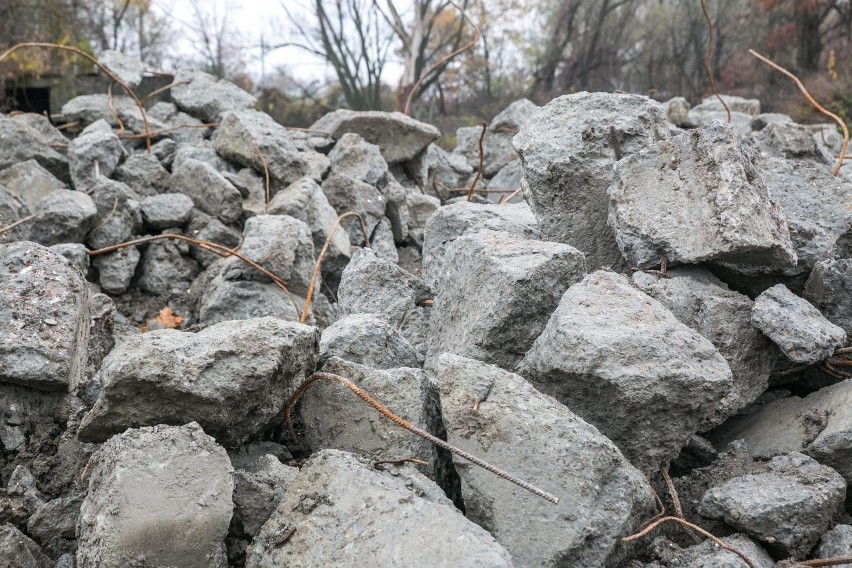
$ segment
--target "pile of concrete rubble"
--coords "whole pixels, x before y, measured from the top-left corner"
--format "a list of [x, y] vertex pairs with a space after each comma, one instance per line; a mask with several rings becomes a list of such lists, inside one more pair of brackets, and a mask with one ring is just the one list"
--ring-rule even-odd
[[[89, 95], [63, 106], [61, 131], [43, 115], [0, 114], [0, 560], [7, 567], [425, 566], [644, 567], [750, 566], [739, 555], [672, 523], [627, 541], [665, 508], [719, 537], [755, 566], [852, 554], [852, 509], [845, 499], [852, 476], [852, 383], [846, 349], [852, 329], [852, 164], [831, 175], [841, 140], [833, 127], [799, 125], [782, 115], [761, 113], [759, 101], [726, 96], [733, 120], [713, 98], [693, 108], [682, 98], [662, 104], [638, 95], [583, 92], [559, 97], [540, 108], [526, 99], [508, 106], [486, 128], [461, 128], [452, 153], [438, 147], [439, 130], [400, 113], [333, 111], [307, 130], [287, 129], [257, 109], [253, 95], [198, 71], [181, 71], [168, 101], [152, 104], [143, 115], [130, 96]], [[556, 505], [399, 428], [333, 381], [316, 381], [294, 408], [297, 438], [285, 427], [285, 402], [317, 370], [348, 378], [408, 422], [560, 498]], [[131, 88], [142, 78], [142, 64], [111, 52], [102, 61]], [[311, 277], [322, 249], [319, 279]]]

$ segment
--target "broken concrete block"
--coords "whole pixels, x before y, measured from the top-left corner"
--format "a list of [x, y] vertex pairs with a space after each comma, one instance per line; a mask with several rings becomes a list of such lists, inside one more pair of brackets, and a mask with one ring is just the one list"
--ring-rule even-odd
[[98, 212], [97, 216], [94, 221], [94, 227], [88, 234], [85, 242], [92, 249], [104, 248], [130, 240], [142, 228], [142, 217], [140, 199], [129, 187], [120, 182], [102, 177], [97, 179], [91, 187], [90, 191]]
[[[504, 167], [511, 162], [518, 159], [518, 155], [512, 144], [512, 140], [516, 132], [492, 131], [486, 128], [485, 136], [483, 140], [482, 165], [482, 175], [489, 178], [495, 175]], [[457, 146], [453, 152], [463, 156], [475, 173], [479, 170], [480, 160], [479, 141], [482, 134], [482, 126], [460, 127], [456, 131]]]
[[408, 213], [406, 226], [407, 230], [407, 236], [406, 241], [421, 249], [424, 242], [425, 227], [432, 215], [442, 207], [439, 199], [431, 196], [412, 192], [408, 192], [405, 197], [406, 205], [405, 207]]
[[567, 290], [543, 331], [519, 366], [519, 373], [544, 392], [552, 395], [574, 412], [598, 428], [615, 443], [634, 465], [644, 470], [658, 467], [674, 458], [695, 432], [715, 414], [732, 387], [731, 371], [724, 359], [708, 340], [678, 321], [663, 305], [631, 286], [626, 277], [607, 271], [597, 271]]
[[53, 563], [49, 557], [45, 555], [36, 543], [10, 523], [0, 524], [0, 558], [4, 558], [4, 565], [9, 568], [53, 568]]
[[37, 130], [24, 122], [0, 117], [0, 170], [7, 168], [32, 159], [60, 180], [64, 182], [70, 181], [67, 159], [51, 147], [49, 141]]
[[36, 160], [27, 160], [0, 171], [0, 185], [23, 201], [30, 212], [35, 211], [40, 200], [55, 191], [68, 189], [67, 185], [41, 166]]
[[[297, 295], [305, 296], [309, 285], [315, 259], [313, 243], [309, 228], [305, 223], [287, 215], [258, 215], [246, 220], [240, 254], [256, 263], [285, 281], [290, 292]], [[228, 280], [255, 280], [269, 283], [269, 277], [235, 257], [224, 260], [224, 278]]]
[[89, 287], [80, 271], [61, 256], [35, 243], [23, 241], [0, 246], [0, 323], [0, 382], [8, 382], [46, 390], [72, 390], [81, 379], [86, 363], [89, 326]]
[[171, 91], [172, 100], [180, 109], [206, 122], [218, 122], [222, 112], [236, 110], [253, 109], [257, 102], [255, 97], [232, 83], [223, 79], [218, 79], [212, 75], [199, 71], [181, 70], [174, 77], [175, 86]]
[[328, 133], [333, 137], [339, 139], [346, 133], [354, 133], [359, 135], [366, 141], [379, 147], [386, 162], [390, 165], [411, 160], [431, 143], [440, 137], [440, 131], [434, 126], [418, 121], [398, 112], [362, 111], [354, 111], [346, 109], [340, 109], [327, 114], [312, 125], [311, 130]]
[[146, 70], [146, 65], [142, 61], [118, 51], [112, 50], [105, 50], [98, 55], [98, 62], [105, 67], [129, 87], [132, 89], [139, 85]]
[[794, 453], [773, 458], [768, 464], [766, 472], [739, 477], [712, 488], [703, 496], [698, 511], [704, 517], [719, 519], [757, 539], [773, 554], [782, 558], [804, 558], [839, 516], [846, 495], [846, 482], [837, 472], [800, 453]]
[[233, 524], [238, 524], [243, 533], [250, 537], [254, 537], [276, 509], [283, 498], [286, 491], [298, 474], [299, 469], [282, 464], [275, 456], [267, 454], [242, 467], [235, 462], [234, 515]]
[[603, 266], [622, 268], [626, 266], [616, 243], [615, 234], [607, 224], [609, 197], [607, 190], [611, 181], [615, 162], [661, 140], [669, 139], [664, 106], [646, 97], [635, 95], [581, 92], [556, 98], [543, 107], [531, 118], [514, 139], [514, 146], [521, 158], [528, 187], [525, 194], [540, 225], [543, 239], [569, 244], [586, 254], [588, 270], [595, 270]]
[[[486, 531], [465, 518], [434, 483], [409, 467], [398, 469], [395, 475], [376, 470], [352, 455], [335, 450], [325, 450], [313, 455], [301, 469], [278, 508], [247, 549], [246, 568], [269, 568], [287, 565], [311, 565], [319, 558], [324, 566], [348, 566], [354, 558], [369, 559], [370, 564], [378, 566], [405, 566], [413, 568], [457, 565], [459, 560], [493, 568], [513, 566], [512, 557]], [[289, 527], [298, 527], [283, 546], [275, 546], [276, 542]]]
[[[328, 380], [318, 381], [303, 395], [298, 410], [302, 422], [305, 442], [314, 451], [331, 448], [349, 452], [375, 460], [390, 460], [409, 457], [427, 462], [429, 466], [420, 470], [433, 478], [437, 474], [439, 457], [433, 444], [401, 428], [377, 412], [371, 407], [353, 398], [354, 394], [341, 385]], [[366, 391], [395, 414], [417, 427], [438, 436], [441, 426], [441, 414], [437, 388], [421, 368], [398, 368], [379, 370], [333, 357], [322, 366], [322, 371], [342, 376]]]
[[102, 119], [87, 127], [76, 137], [68, 143], [68, 158], [71, 177], [74, 188], [79, 191], [88, 191], [101, 176], [110, 177], [126, 152], [123, 145], [107, 122]]
[[421, 353], [426, 353], [426, 340], [430, 308], [420, 305], [424, 301], [432, 298], [429, 288], [423, 281], [391, 262], [381, 258], [371, 249], [359, 249], [343, 272], [338, 294], [338, 303], [341, 317], [352, 314], [374, 314], [384, 319], [395, 328]]
[[569, 245], [520, 238], [508, 233], [485, 230], [461, 236], [447, 246], [444, 258], [445, 274], [437, 287], [430, 322], [428, 358], [434, 358], [443, 353], [454, 353], [513, 370], [543, 330], [566, 289], [585, 278], [585, 260], [582, 253]]
[[736, 136], [729, 125], [714, 123], [701, 129], [685, 133], [653, 145], [618, 162], [615, 167], [615, 176], [609, 189], [610, 203], [609, 222], [615, 233], [619, 248], [630, 265], [646, 269], [658, 264], [663, 255], [672, 263], [696, 263], [710, 261], [749, 265], [757, 264], [781, 268], [793, 266], [796, 260], [783, 212], [772, 202], [755, 164], [757, 155], [753, 147]]
[[250, 167], [263, 176], [268, 169], [270, 177], [278, 183], [286, 186], [309, 174], [306, 163], [291, 141], [286, 129], [265, 113], [253, 110], [227, 112], [212, 139], [214, 149], [225, 159]]
[[852, 259], [826, 259], [816, 264], [807, 281], [804, 292], [804, 297], [820, 311], [825, 318], [845, 331], [848, 337], [852, 332]]
[[368, 366], [374, 369], [391, 369], [401, 367], [422, 367], [422, 357], [414, 347], [393, 327], [383, 319], [371, 314], [351, 314], [341, 318], [323, 331], [320, 343], [320, 361], [324, 361], [332, 357], [338, 357], [346, 361]]
[[642, 290], [668, 308], [677, 319], [709, 340], [726, 360], [732, 371], [733, 389], [717, 408], [717, 412], [702, 431], [719, 424], [728, 417], [755, 401], [768, 387], [769, 376], [777, 356], [777, 351], [769, 339], [752, 325], [751, 318], [753, 303], [747, 296], [731, 290], [722, 282], [705, 269], [696, 267], [682, 267], [668, 270], [668, 279], [644, 272], [635, 272], [631, 280]]
[[116, 169], [113, 178], [124, 183], [140, 196], [154, 196], [168, 191], [170, 174], [155, 156], [142, 152], [132, 154]]
[[[279, 418], [283, 403], [298, 383], [314, 369], [319, 334], [314, 328], [273, 318], [260, 318], [215, 324], [195, 334], [168, 329], [149, 332], [123, 342], [106, 357], [96, 378], [102, 385], [99, 399], [80, 424], [80, 440], [101, 441], [130, 427], [160, 424], [182, 424], [189, 420], [197, 421], [224, 445], [235, 445], [262, 431]], [[143, 398], [134, 395], [143, 385], [147, 395]]]
[[846, 203], [852, 189], [852, 182], [831, 175], [831, 167], [809, 159], [794, 159], [763, 157], [758, 163], [759, 172], [765, 180], [771, 199], [780, 206], [786, 219], [791, 240], [798, 259], [798, 263], [782, 272], [792, 275], [806, 274], [818, 261], [833, 257], [835, 245], [852, 222], [852, 210], [842, 204]]
[[105, 293], [116, 295], [124, 293], [129, 287], [135, 272], [141, 256], [136, 247], [128, 247], [114, 252], [102, 254], [93, 257], [92, 264], [98, 271], [99, 278], [98, 282]]
[[[725, 549], [708, 539], [698, 544], [682, 549], [674, 543], [663, 537], [657, 537], [651, 544], [652, 554], [661, 564], [648, 564], [644, 568], [660, 568], [664, 567], [679, 568], [749, 568], [739, 555]], [[775, 562], [769, 554], [753, 539], [742, 533], [735, 534], [721, 538], [722, 542], [744, 554], [751, 561], [753, 568], [775, 568]]]
[[836, 349], [844, 345], [846, 341], [846, 332], [829, 321], [806, 300], [794, 294], [784, 284], [778, 284], [765, 291], [757, 297], [752, 312], [752, 324], [761, 331], [778, 346], [787, 358], [798, 363], [812, 364], [824, 360], [833, 354]]
[[[818, 545], [814, 551], [812, 556], [816, 559], [825, 559], [835, 557], [847, 557], [852, 556], [852, 526], [845, 524], [839, 524], [824, 534], [823, 534]], [[837, 568], [850, 568], [852, 563], [839, 564]]]
[[[367, 233], [371, 236], [385, 215], [386, 201], [381, 192], [373, 186], [355, 179], [342, 175], [334, 174], [322, 182], [322, 191], [330, 204], [339, 215], [351, 211], [359, 215], [365, 224]], [[357, 219], [349, 218], [343, 222], [343, 226], [347, 231], [351, 243], [363, 243], [364, 239], [363, 231]]]
[[614, 444], [597, 430], [552, 398], [537, 391], [520, 376], [480, 362], [453, 355], [441, 355], [438, 365], [438, 378], [443, 414], [449, 442], [559, 497], [560, 503], [555, 505], [526, 492], [482, 469], [454, 456], [454, 463], [461, 477], [467, 517], [488, 530], [511, 553], [516, 566], [534, 567], [556, 565], [571, 567], [603, 566], [616, 555], [622, 537], [632, 532], [653, 509], [653, 498], [642, 474], [628, 462]]
[[145, 198], [141, 203], [141, 213], [145, 223], [149, 228], [155, 231], [181, 227], [189, 222], [194, 206], [192, 199], [186, 195], [179, 193], [163, 193]]
[[367, 142], [359, 135], [354, 133], [345, 133], [337, 142], [334, 147], [328, 155], [331, 165], [332, 173], [349, 177], [366, 183], [373, 186], [378, 186], [379, 182], [385, 178], [388, 172], [388, 166], [383, 157], [378, 146]]
[[466, 233], [487, 229], [507, 232], [526, 239], [537, 239], [539, 235], [538, 224], [528, 204], [506, 205], [483, 205], [466, 202], [461, 202], [442, 207], [435, 212], [426, 223], [423, 240], [423, 279], [435, 290], [444, 277], [445, 273], [443, 258], [448, 244]]
[[179, 295], [186, 291], [199, 271], [197, 262], [189, 256], [186, 244], [179, 241], [165, 239], [148, 244], [141, 259], [137, 284], [140, 290], [154, 294], [166, 295], [171, 294]]
[[105, 443], [93, 456], [88, 491], [82, 505], [78, 528], [79, 546], [76, 559], [78, 568], [133, 565], [142, 559], [149, 566], [179, 566], [190, 568], [227, 567], [227, 561], [224, 541], [233, 511], [234, 471], [225, 452], [195, 421], [183, 426], [157, 426], [128, 430]]
[[717, 447], [724, 447], [735, 440], [743, 440], [748, 447], [749, 453], [758, 459], [767, 459], [792, 452], [801, 452], [834, 469], [848, 481], [852, 483], [852, 449], [848, 442], [852, 434], [852, 418], [846, 410], [852, 402], [852, 381], [847, 380], [824, 388], [810, 394], [804, 399], [794, 396], [771, 402], [752, 414], [732, 418], [712, 433], [711, 439]]
[[49, 246], [54, 244], [82, 242], [93, 227], [97, 218], [98, 210], [92, 198], [87, 193], [63, 189], [49, 194], [40, 200], [35, 211], [38, 215], [28, 223], [26, 231], [30, 240]]
[[232, 223], [241, 217], [242, 209], [242, 197], [238, 190], [215, 169], [207, 163], [190, 158], [175, 166], [169, 185], [169, 191], [175, 193], [181, 193], [190, 197], [197, 208], [225, 223]]

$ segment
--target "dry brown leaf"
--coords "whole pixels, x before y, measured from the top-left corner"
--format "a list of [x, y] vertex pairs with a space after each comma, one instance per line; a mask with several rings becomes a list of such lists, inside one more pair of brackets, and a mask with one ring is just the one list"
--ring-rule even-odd
[[144, 333], [147, 331], [152, 324], [156, 323], [155, 329], [174, 329], [179, 327], [184, 320], [182, 316], [175, 315], [170, 307], [163, 307], [156, 317], [148, 320], [145, 325], [141, 326], [140, 331]]

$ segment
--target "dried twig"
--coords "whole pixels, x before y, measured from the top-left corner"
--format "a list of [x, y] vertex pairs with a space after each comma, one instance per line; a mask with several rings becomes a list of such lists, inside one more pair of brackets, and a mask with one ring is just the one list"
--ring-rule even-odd
[[417, 427], [396, 415], [362, 389], [344, 377], [326, 372], [316, 372], [304, 381], [285, 404], [285, 416], [287, 427], [293, 440], [302, 444], [293, 427], [291, 415], [292, 408], [307, 389], [315, 382], [323, 379], [332, 381], [344, 386], [390, 421], [441, 448], [477, 465], [554, 504], [559, 504], [559, 498], [472, 455]]
[[141, 238], [94, 250], [87, 251], [87, 255], [92, 256], [113, 252], [127, 247], [140, 245], [164, 239], [180, 240], [223, 257], [234, 256], [271, 279], [279, 288], [285, 292], [292, 302], [297, 314], [298, 308], [291, 296], [284, 280], [251, 260], [232, 249], [219, 244], [208, 241], [196, 239], [178, 234], [162, 234]]
[[91, 55], [76, 47], [52, 43], [36, 42], [25, 42], [13, 46], [0, 55], [0, 61], [2, 61], [12, 53], [20, 49], [27, 48], [43, 48], [63, 50], [72, 52], [88, 60], [98, 67], [101, 71], [117, 84], [122, 87], [129, 96], [133, 99], [141, 114], [144, 127], [144, 132], [146, 136], [146, 148], [149, 154], [151, 151], [151, 145], [150, 130], [146, 113], [143, 105], [137, 96], [130, 87], [99, 62]]
[[0, 235], [1, 235], [29, 221], [34, 219], [40, 215], [40, 213], [36, 213], [28, 216], [24, 217], [13, 223], [4, 227], [0, 227]]
[[482, 176], [484, 159], [484, 140], [487, 130], [487, 123], [481, 122], [480, 124], [482, 129], [478, 143], [479, 157], [479, 161], [477, 173], [467, 192], [467, 201], [471, 200], [477, 184]]
[[852, 563], [852, 556], [843, 556], [841, 557], [834, 557], [819, 559], [814, 559], [802, 561], [799, 561], [800, 564], [807, 566], [813, 567], [834, 566], [844, 564]]
[[522, 188], [515, 189], [512, 193], [505, 197], [505, 199], [501, 198], [500, 203], [507, 204], [522, 191]]
[[109, 84], [107, 90], [107, 104], [110, 111], [116, 121], [118, 128], [117, 132], [115, 133], [117, 136], [125, 131], [125, 126], [119, 115], [115, 106], [113, 97], [112, 92], [112, 84]]
[[369, 237], [365, 224], [361, 216], [354, 212], [350, 211], [342, 214], [337, 218], [332, 228], [327, 236], [323, 246], [315, 262], [310, 280], [306, 297], [300, 317], [300, 323], [305, 323], [311, 304], [317, 279], [319, 275], [322, 261], [330, 246], [330, 244], [341, 222], [346, 218], [352, 216], [356, 217], [360, 224], [364, 237], [364, 248], [370, 248]]
[[698, 526], [683, 519], [675, 516], [666, 516], [652, 523], [639, 532], [622, 539], [623, 542], [629, 542], [646, 536], [662, 524], [669, 522], [675, 522], [693, 530], [712, 540], [716, 545], [737, 555], [751, 568], [756, 568], [755, 564], [743, 553], [735, 548], [727, 544], [719, 538]]
[[730, 109], [719, 93], [716, 86], [712, 71], [713, 26], [705, 4], [705, 0], [701, 0], [700, 3], [704, 17], [706, 21], [708, 30], [708, 41], [705, 62], [705, 71], [709, 81], [712, 90], [715, 95], [723, 106], [727, 114], [727, 122], [731, 123], [732, 118]]
[[186, 80], [171, 83], [157, 89], [147, 94], [141, 101], [144, 104], [150, 99], [158, 95], [168, 91], [177, 86], [190, 83], [190, 81]]
[[416, 465], [426, 467], [430, 464], [425, 461], [413, 458], [399, 458], [401, 459], [382, 460], [378, 460], [373, 462], [372, 464], [374, 468], [378, 468], [378, 466], [387, 464], [392, 465], [402, 465], [406, 463], [410, 463]]
[[843, 163], [843, 158], [846, 154], [848, 148], [849, 138], [849, 132], [847, 126], [840, 117], [821, 106], [808, 92], [797, 76], [754, 50], [750, 48], [749, 52], [754, 56], [774, 69], [780, 72], [789, 78], [795, 83], [806, 99], [817, 111], [833, 119], [840, 127], [843, 133], [843, 142], [840, 152], [840, 156], [833, 170], [833, 176], [837, 176]]
[[252, 140], [251, 143], [253, 149], [260, 159], [263, 168], [265, 180], [265, 202], [264, 213], [268, 214], [269, 205], [271, 200], [270, 185], [270, 175], [267, 161], [264, 155]]
[[[149, 132], [152, 138], [159, 136], [181, 129], [204, 128], [214, 128], [220, 126], [220, 123], [205, 123], [201, 124], [181, 124], [161, 130]], [[126, 134], [119, 137], [123, 140], [128, 140], [146, 138], [146, 134]]]
[[423, 82], [426, 78], [442, 66], [460, 54], [474, 47], [481, 37], [481, 32], [478, 26], [470, 19], [462, 8], [452, 0], [447, 0], [449, 4], [456, 8], [464, 19], [468, 21], [475, 30], [474, 38], [467, 44], [443, 57], [422, 74], [409, 93], [403, 113], [410, 116], [410, 108], [415, 95]]
[[685, 520], [680, 500], [667, 468], [660, 468], [661, 475], [665, 483], [674, 507], [675, 516]]

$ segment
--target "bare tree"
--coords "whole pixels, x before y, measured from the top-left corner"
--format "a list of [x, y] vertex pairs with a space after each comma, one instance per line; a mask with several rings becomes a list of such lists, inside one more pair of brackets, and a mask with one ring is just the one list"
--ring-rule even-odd
[[372, 110], [382, 108], [382, 78], [393, 36], [389, 29], [384, 25], [378, 8], [372, 0], [312, 0], [308, 11], [311, 15], [310, 22], [306, 24], [303, 16], [288, 5], [288, 0], [282, 0], [282, 6], [290, 24], [295, 30], [296, 39], [279, 44], [270, 48], [293, 46], [318, 56], [327, 62], [335, 73], [348, 107], [358, 110]]
[[[412, 98], [416, 100], [432, 87], [438, 85], [442, 75], [453, 62], [448, 60], [429, 71], [442, 57], [457, 50], [461, 46], [465, 36], [465, 18], [452, 3], [446, 0], [411, 0], [411, 10], [412, 16], [408, 24], [404, 21], [393, 0], [372, 0], [387, 23], [391, 28], [401, 43], [401, 52], [403, 64], [403, 72], [397, 88], [397, 109], [402, 109], [413, 88], [418, 87]], [[459, 0], [459, 6], [463, 12], [469, 7], [469, 0]]]
[[227, 0], [221, 7], [217, 1], [213, 3], [202, 0], [191, 0], [192, 20], [185, 24], [193, 38], [192, 42], [202, 69], [207, 72], [218, 77], [231, 79], [240, 74], [243, 64], [243, 50], [242, 39], [232, 24], [233, 3]]

